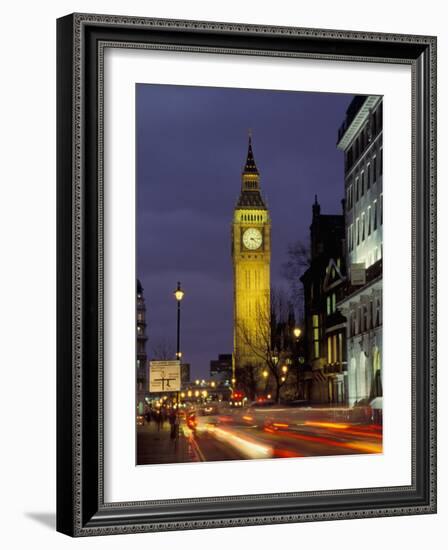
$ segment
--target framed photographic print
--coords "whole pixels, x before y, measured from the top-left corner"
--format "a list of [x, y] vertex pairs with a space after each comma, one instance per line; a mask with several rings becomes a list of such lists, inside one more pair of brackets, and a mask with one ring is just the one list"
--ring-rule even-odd
[[436, 382], [436, 140], [436, 38], [429, 37], [83, 14], [58, 19], [58, 453], [57, 530], [72, 536], [80, 536], [428, 513], [436, 512], [435, 386]]

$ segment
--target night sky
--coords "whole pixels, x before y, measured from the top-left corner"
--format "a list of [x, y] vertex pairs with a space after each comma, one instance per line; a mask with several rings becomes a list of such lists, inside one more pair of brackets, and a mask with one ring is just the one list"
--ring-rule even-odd
[[298, 240], [308, 241], [312, 202], [316, 193], [324, 215], [340, 213], [344, 187], [342, 153], [336, 148], [337, 132], [353, 95], [138, 84], [136, 88], [137, 170], [137, 274], [143, 285], [147, 308], [148, 355], [151, 360], [155, 348], [169, 347], [175, 353], [176, 335], [176, 305], [173, 292], [179, 280], [186, 293], [182, 305], [182, 321], [181, 326], [183, 361], [191, 363], [191, 377], [208, 377], [210, 360], [217, 358], [218, 353], [231, 353], [233, 331], [232, 304], [231, 219], [241, 184], [241, 174], [247, 154], [248, 129], [252, 130], [254, 155], [261, 177], [261, 189], [270, 211], [272, 228], [271, 287], [287, 287], [280, 268], [287, 258], [288, 245]]

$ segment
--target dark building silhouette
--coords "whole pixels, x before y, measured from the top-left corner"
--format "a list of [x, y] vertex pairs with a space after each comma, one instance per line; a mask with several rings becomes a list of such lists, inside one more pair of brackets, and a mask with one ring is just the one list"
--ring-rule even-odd
[[136, 349], [137, 353], [136, 362], [136, 393], [137, 409], [140, 414], [144, 412], [145, 398], [149, 393], [148, 382], [148, 361], [146, 349], [147, 338], [146, 331], [146, 307], [141, 282], [137, 279], [136, 298]]
[[183, 387], [189, 384], [190, 383], [191, 369], [190, 363], [181, 363], [181, 386]]
[[219, 354], [217, 360], [210, 360], [210, 375], [211, 379], [222, 384], [229, 385], [231, 381], [232, 377], [232, 354]]
[[[344, 291], [344, 238], [345, 232], [344, 213], [335, 215], [323, 215], [316, 197], [312, 209], [312, 222], [310, 228], [310, 265], [301, 278], [304, 289], [304, 318], [305, 332], [304, 336], [305, 360], [305, 373], [303, 383], [303, 398], [315, 402], [343, 402], [345, 398], [344, 370], [346, 365], [345, 348], [345, 319], [336, 308], [336, 304]], [[344, 201], [342, 207], [344, 211]]]

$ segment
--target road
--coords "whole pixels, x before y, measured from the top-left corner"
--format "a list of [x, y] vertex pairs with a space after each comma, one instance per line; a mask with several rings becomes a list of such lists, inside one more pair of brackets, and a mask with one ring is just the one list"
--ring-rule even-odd
[[[215, 461], [274, 458], [286, 458], [356, 454], [374, 454], [382, 452], [382, 428], [361, 414], [356, 418], [349, 409], [328, 409], [324, 408], [298, 409], [277, 407], [268, 410], [254, 409], [225, 410], [215, 414], [205, 415], [198, 410], [195, 417], [196, 426], [188, 426], [185, 420], [181, 422], [179, 439], [176, 443], [176, 452], [173, 451], [173, 442], [168, 439], [155, 441], [148, 431], [139, 430], [137, 464], [200, 461]], [[150, 450], [149, 454], [144, 452], [145, 448]]]
[[205, 417], [198, 416], [198, 424], [194, 432], [185, 431], [187, 436], [194, 439], [205, 460], [222, 460], [209, 441], [220, 442], [230, 455], [239, 455], [239, 459], [268, 458], [284, 458], [366, 453], [371, 454], [382, 452], [382, 430], [380, 426], [362, 419], [355, 421], [348, 421], [342, 417], [334, 419], [334, 411], [330, 409], [278, 409], [268, 411], [251, 411]]

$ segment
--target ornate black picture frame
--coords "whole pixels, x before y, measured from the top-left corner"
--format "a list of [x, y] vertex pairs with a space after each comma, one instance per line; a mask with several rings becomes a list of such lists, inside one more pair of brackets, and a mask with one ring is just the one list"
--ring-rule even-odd
[[[57, 21], [57, 154], [58, 306], [57, 437], [57, 530], [72, 536], [81, 536], [293, 522], [436, 513], [436, 37], [431, 37], [189, 21], [166, 20], [102, 15], [72, 14]], [[103, 205], [103, 49], [112, 43], [122, 48], [148, 47], [171, 50], [349, 61], [406, 64], [412, 67], [412, 248], [412, 367], [412, 485], [310, 492], [153, 501], [149, 493], [147, 501], [110, 503], [104, 501], [103, 474]]]

